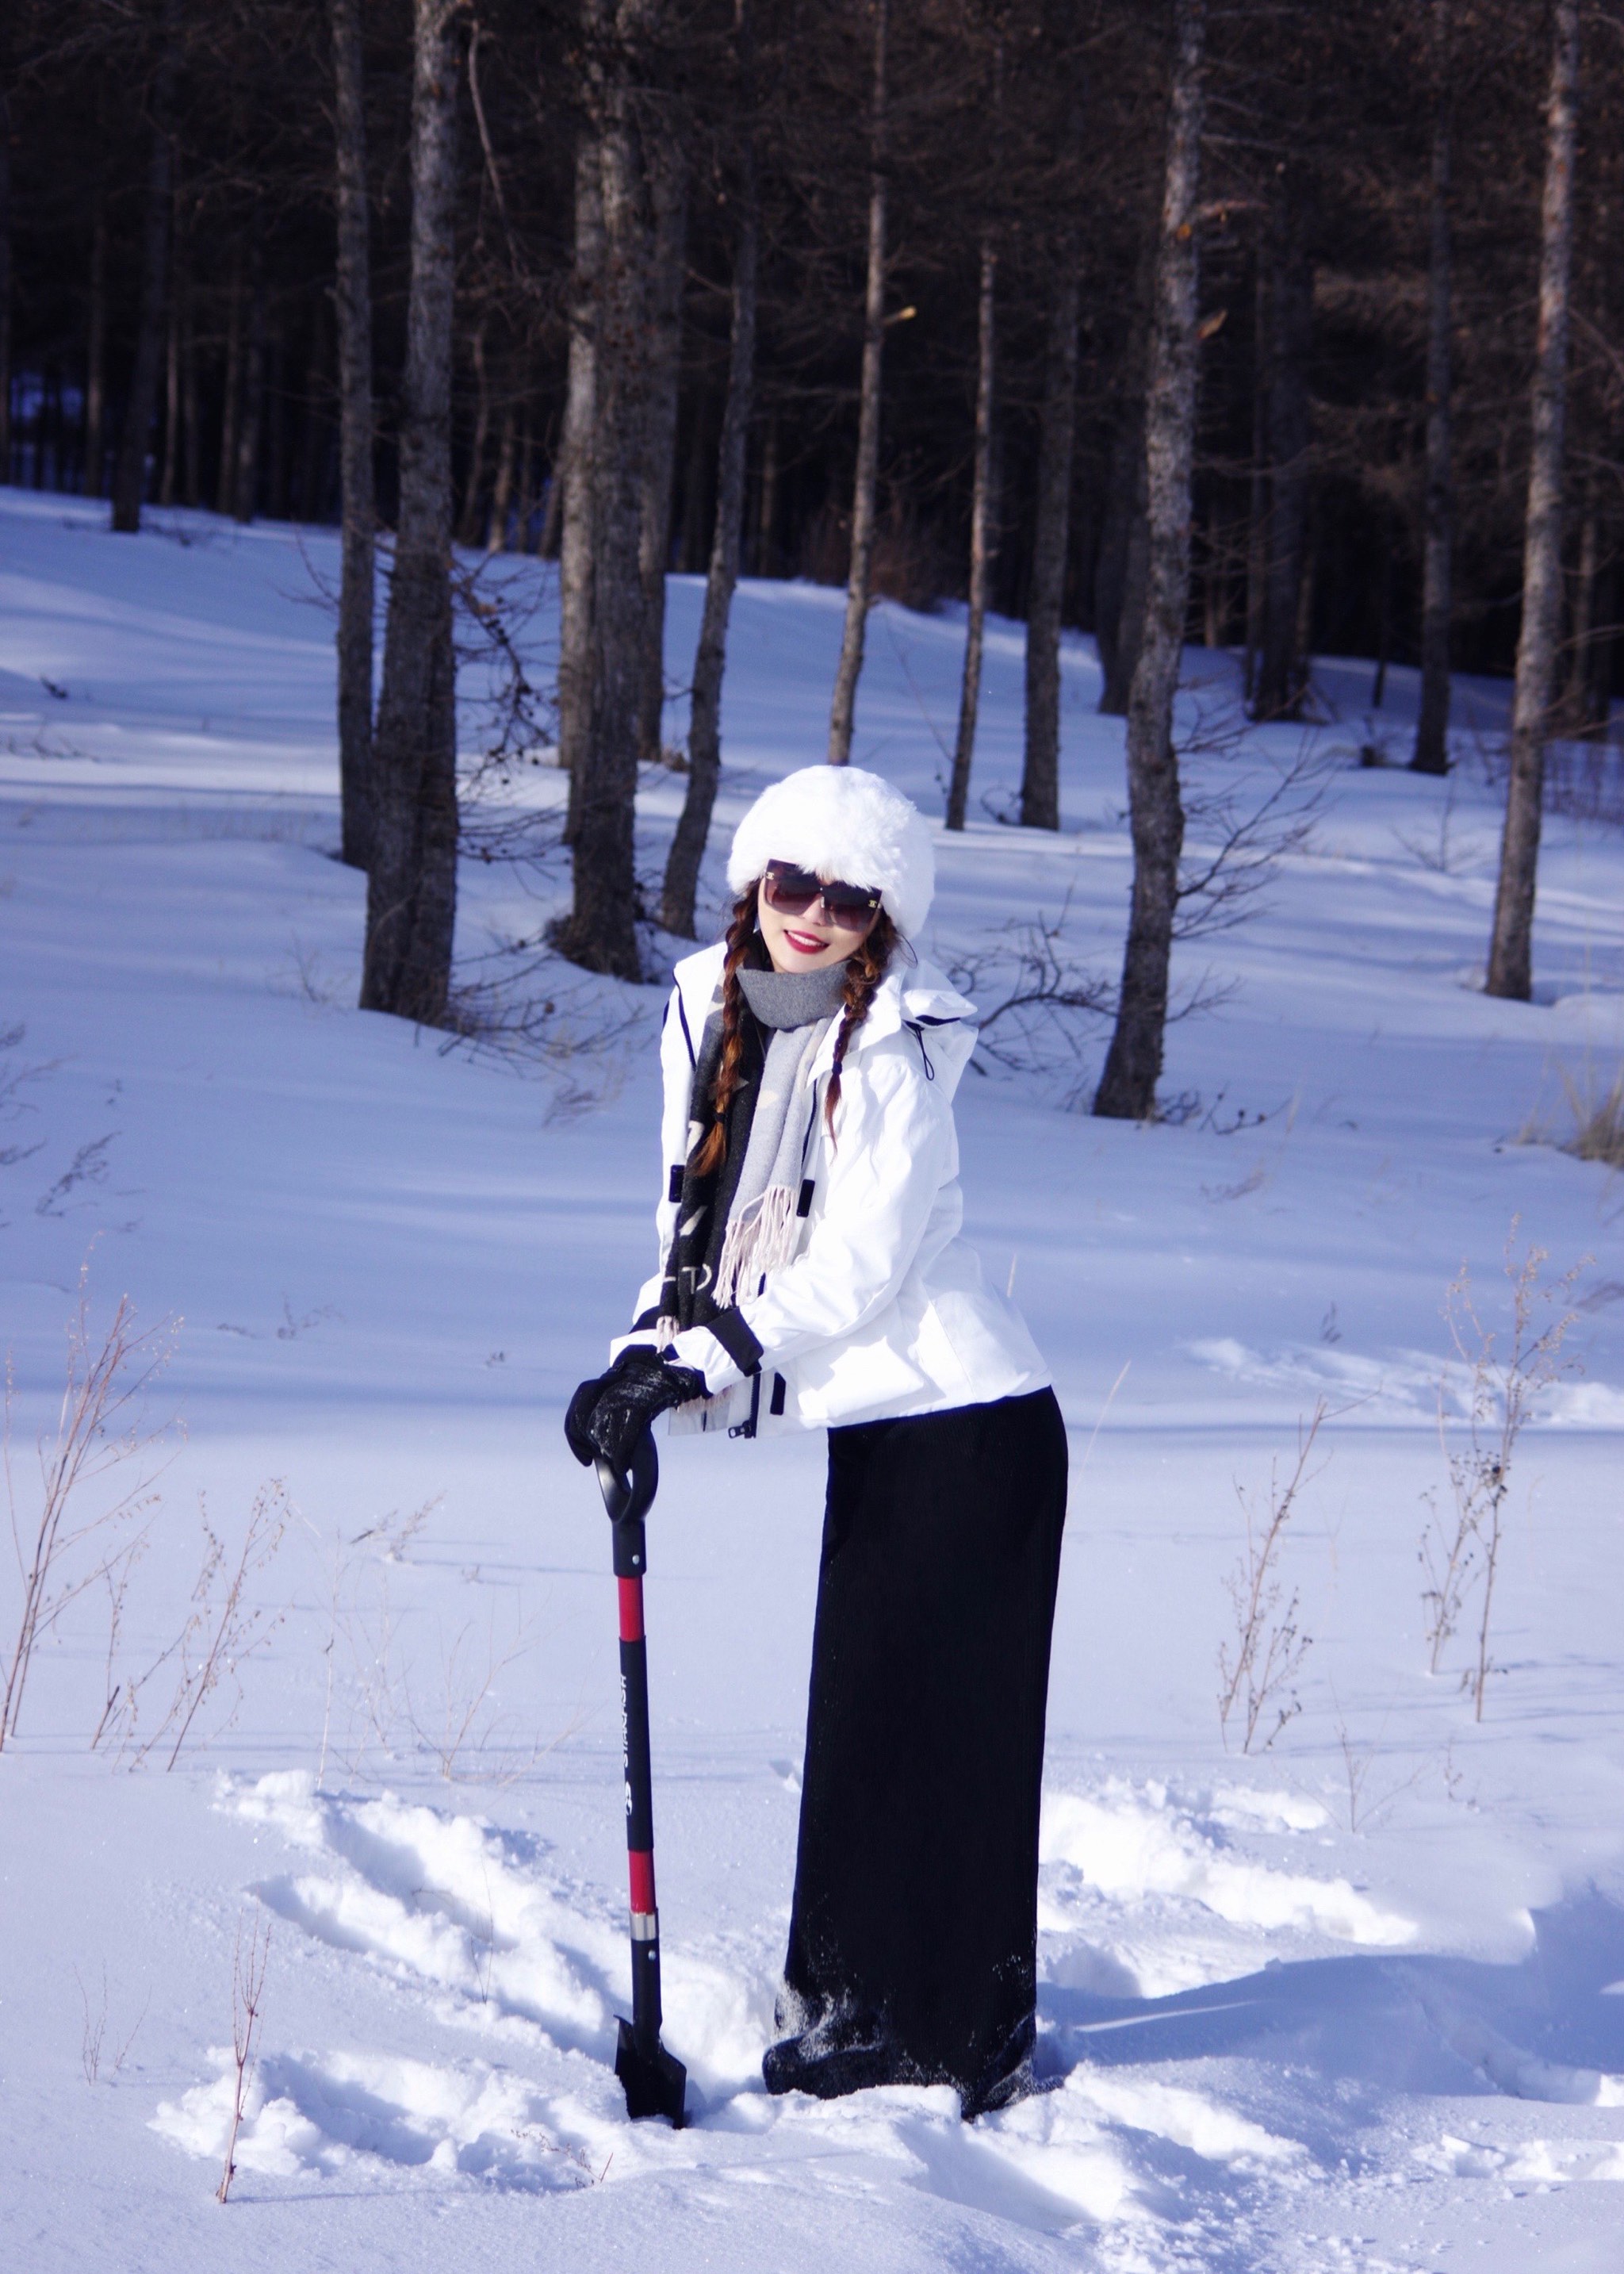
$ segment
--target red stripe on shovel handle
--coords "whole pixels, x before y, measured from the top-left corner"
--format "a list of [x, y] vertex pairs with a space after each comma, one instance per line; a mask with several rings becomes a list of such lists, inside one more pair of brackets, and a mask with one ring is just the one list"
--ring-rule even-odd
[[643, 1581], [641, 1576], [618, 1578], [620, 1638], [622, 1642], [634, 1643], [644, 1640]]
[[654, 1863], [652, 1850], [628, 1850], [630, 1907], [631, 1912], [650, 1915], [656, 1911]]

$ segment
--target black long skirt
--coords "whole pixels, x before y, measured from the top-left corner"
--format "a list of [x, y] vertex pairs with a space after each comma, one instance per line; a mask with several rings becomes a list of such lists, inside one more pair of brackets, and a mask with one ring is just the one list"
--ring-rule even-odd
[[953, 2083], [969, 2116], [1020, 2090], [1034, 2037], [1039, 1811], [1050, 1641], [1066, 1496], [1067, 1439], [1052, 1390], [925, 1416], [832, 1429], [815, 1638], [797, 1870], [780, 2023], [795, 2033], [767, 2056], [768, 2084], [832, 2095], [880, 2081]]

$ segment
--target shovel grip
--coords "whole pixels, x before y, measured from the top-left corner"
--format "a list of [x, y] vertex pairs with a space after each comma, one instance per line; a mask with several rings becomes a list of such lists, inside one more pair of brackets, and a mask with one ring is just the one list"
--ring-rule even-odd
[[645, 1428], [634, 1449], [628, 1474], [625, 1475], [603, 1455], [597, 1458], [596, 1470], [606, 1511], [613, 1525], [642, 1523], [652, 1503], [658, 1484], [658, 1458], [651, 1434]]

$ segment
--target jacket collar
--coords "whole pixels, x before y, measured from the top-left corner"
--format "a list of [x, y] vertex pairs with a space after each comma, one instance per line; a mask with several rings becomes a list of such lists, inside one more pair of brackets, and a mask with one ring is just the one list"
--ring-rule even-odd
[[[851, 1044], [853, 1054], [899, 1031], [905, 1025], [918, 1025], [929, 1029], [953, 1027], [975, 1020], [975, 1006], [954, 989], [941, 970], [923, 958], [914, 960], [900, 958], [876, 990], [867, 1018]], [[725, 957], [725, 943], [718, 942], [680, 960], [673, 971], [695, 1050], [717, 994]], [[830, 1069], [838, 1028], [831, 1026], [811, 1071], [816, 1079]]]

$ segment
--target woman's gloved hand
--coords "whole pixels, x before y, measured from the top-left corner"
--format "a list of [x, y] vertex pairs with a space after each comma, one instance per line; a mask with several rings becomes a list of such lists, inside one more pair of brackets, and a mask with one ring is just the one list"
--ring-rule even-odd
[[583, 1466], [603, 1455], [623, 1474], [640, 1436], [659, 1413], [706, 1394], [704, 1378], [698, 1371], [667, 1359], [649, 1345], [635, 1345], [622, 1352], [606, 1375], [582, 1383], [571, 1401], [564, 1424], [569, 1446]]
[[587, 1426], [598, 1400], [612, 1379], [614, 1370], [613, 1367], [608, 1373], [582, 1382], [573, 1395], [567, 1408], [564, 1428], [570, 1451], [583, 1466], [589, 1465], [597, 1458], [597, 1448], [587, 1432]]

